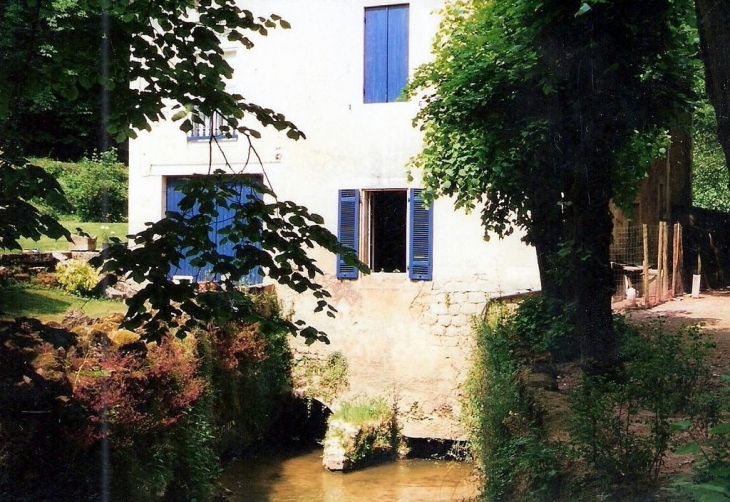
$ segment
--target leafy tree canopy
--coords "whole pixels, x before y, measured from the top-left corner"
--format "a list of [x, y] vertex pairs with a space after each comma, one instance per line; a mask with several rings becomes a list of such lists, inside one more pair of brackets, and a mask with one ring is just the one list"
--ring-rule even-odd
[[720, 211], [730, 211], [730, 195], [728, 170], [722, 148], [718, 141], [716, 116], [712, 107], [708, 100], [703, 100], [698, 105], [693, 116], [693, 132], [692, 136], [693, 144], [693, 171], [692, 175], [693, 205], [699, 207]]
[[415, 121], [425, 132], [425, 148], [412, 164], [424, 171], [424, 180], [434, 195], [455, 195], [457, 205], [470, 209], [481, 203], [484, 228], [503, 237], [519, 227], [526, 231], [526, 240], [536, 246], [544, 293], [571, 311], [586, 358], [611, 363], [615, 357], [615, 339], [611, 326], [610, 301], [612, 286], [608, 256], [612, 225], [609, 200], [623, 204], [633, 200], [638, 180], [644, 177], [650, 160], [660, 155], [667, 131], [689, 107], [695, 50], [687, 23], [691, 7], [686, 0], [606, 0], [572, 1], [517, 0], [509, 2], [486, 0], [455, 0], [446, 7], [440, 33], [434, 44], [435, 59], [418, 70], [409, 92], [422, 94], [424, 104]]
[[458, 205], [472, 209], [478, 201], [487, 204], [482, 213], [486, 230], [508, 235], [517, 226], [531, 232], [532, 210], [538, 199], [550, 199], [553, 214], [562, 213], [574, 200], [584, 196], [576, 176], [591, 175], [591, 162], [606, 163], [611, 175], [604, 188], [624, 206], [631, 204], [638, 189], [636, 180], [645, 177], [650, 160], [662, 154], [668, 128], [689, 109], [690, 81], [697, 66], [685, 2], [661, 0], [637, 3], [632, 1], [552, 2], [525, 0], [498, 3], [491, 0], [458, 0], [448, 5], [440, 31], [434, 45], [435, 61], [421, 67], [410, 87], [410, 93], [425, 92], [425, 104], [415, 120], [426, 132], [426, 147], [412, 165], [424, 168], [426, 182], [435, 195], [456, 195]]
[[[39, 212], [30, 202], [34, 198], [63, 197], [63, 192], [53, 176], [23, 160], [33, 150], [34, 140], [17, 125], [33, 113], [44, 99], [72, 104], [86, 101], [88, 92], [105, 91], [111, 98], [108, 103], [101, 93], [99, 120], [117, 143], [135, 137], [135, 130], [150, 130], [153, 123], [164, 119], [170, 105], [182, 131], [190, 131], [198, 115], [190, 113], [194, 108], [207, 117], [217, 113], [227, 119], [227, 127], [250, 141], [261, 134], [242, 122], [247, 116], [266, 126], [271, 126], [297, 141], [305, 134], [279, 112], [247, 101], [241, 94], [227, 92], [225, 82], [234, 72], [223, 56], [221, 39], [240, 43], [242, 47], [253, 48], [253, 35], [266, 36], [271, 29], [290, 27], [278, 15], [256, 16], [233, 0], [9, 0], [1, 4], [0, 65], [0, 231], [2, 248], [20, 248], [18, 238], [69, 235], [54, 219]], [[133, 238], [143, 248], [127, 249], [119, 242], [105, 257], [110, 259], [104, 269], [150, 283], [130, 303], [129, 324], [145, 325], [153, 338], [163, 324], [182, 333], [221, 314], [254, 315], [244, 304], [231, 308], [240, 299], [235, 292], [235, 282], [257, 266], [275, 280], [300, 292], [311, 290], [318, 300], [317, 309], [333, 312], [326, 293], [314, 280], [319, 269], [304, 251], [316, 245], [344, 254], [351, 263], [363, 266], [322, 225], [322, 218], [293, 203], [275, 200], [272, 204], [258, 200], [236, 201], [235, 211], [240, 217], [221, 232], [237, 247], [233, 256], [222, 256], [208, 235], [219, 208], [231, 203], [214, 175], [193, 182], [183, 201], [184, 211], [170, 214]], [[219, 295], [201, 292], [196, 285], [175, 285], [166, 274], [184, 257], [195, 256], [197, 265], [210, 265], [224, 277], [225, 286]], [[310, 340], [325, 340], [324, 334], [299, 322], [288, 322], [288, 328]], [[260, 192], [273, 196], [264, 186], [257, 187]], [[195, 214], [189, 209], [200, 206]]]

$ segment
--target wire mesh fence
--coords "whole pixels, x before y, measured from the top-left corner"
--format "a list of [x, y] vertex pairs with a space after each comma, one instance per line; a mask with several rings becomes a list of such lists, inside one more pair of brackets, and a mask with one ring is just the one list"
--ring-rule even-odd
[[632, 223], [616, 228], [613, 233], [613, 240], [610, 250], [615, 290], [614, 301], [625, 301], [635, 294], [639, 298], [643, 298], [643, 305], [648, 306], [660, 303], [683, 291], [682, 269], [682, 228], [680, 224], [669, 225], [665, 222], [649, 225]]

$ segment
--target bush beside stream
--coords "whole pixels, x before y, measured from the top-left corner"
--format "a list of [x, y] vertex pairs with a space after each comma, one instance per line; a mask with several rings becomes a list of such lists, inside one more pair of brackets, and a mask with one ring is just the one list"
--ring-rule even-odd
[[[665, 468], [671, 459], [674, 466], [691, 464], [692, 457], [677, 460], [676, 448], [694, 438], [705, 445], [705, 452], [716, 446], [726, 398], [712, 374], [709, 362], [713, 341], [696, 326], [670, 329], [661, 320], [634, 326], [617, 316], [615, 323], [623, 365], [611, 376], [591, 376], [583, 373], [579, 362], [565, 357], [565, 343], [557, 329], [545, 330], [546, 312], [540, 300], [532, 299], [515, 308], [495, 303], [490, 307], [488, 316], [476, 325], [477, 345], [468, 384], [467, 414], [471, 430], [472, 448], [485, 475], [484, 499], [501, 501], [606, 500], [693, 500], [685, 487], [697, 485], [685, 482], [682, 493], [674, 481], [681, 479], [675, 470], [668, 475]], [[725, 462], [714, 462], [727, 470], [727, 453], [725, 449]], [[697, 479], [708, 478], [701, 472]]]
[[[277, 416], [278, 397], [291, 391], [287, 334], [262, 323], [256, 325], [234, 324], [199, 332], [182, 340], [166, 333], [158, 343], [143, 343], [135, 332], [117, 329], [119, 317], [95, 321], [78, 315], [68, 317], [62, 324], [44, 324], [32, 319], [20, 319], [0, 330], [0, 500], [86, 500], [99, 498], [103, 468], [108, 470], [110, 500], [208, 500], [214, 495], [223, 450], [239, 449], [265, 436], [271, 419]], [[273, 317], [279, 315], [277, 300], [266, 292], [254, 298], [258, 308]], [[109, 464], [102, 468], [103, 436], [109, 437]]]

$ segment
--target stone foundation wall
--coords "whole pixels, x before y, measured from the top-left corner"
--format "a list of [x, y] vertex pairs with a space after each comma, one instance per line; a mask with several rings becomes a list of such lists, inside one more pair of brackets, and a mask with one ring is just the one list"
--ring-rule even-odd
[[312, 313], [312, 304], [303, 297], [278, 289], [286, 311], [292, 312], [295, 318], [303, 318], [328, 334], [331, 345], [317, 344], [307, 346], [300, 340], [295, 340], [293, 346], [298, 354], [311, 358], [322, 357], [339, 350], [347, 360], [349, 388], [328, 405], [336, 408], [337, 401], [358, 396], [384, 397], [395, 403], [405, 437], [463, 440], [467, 435], [460, 416], [464, 396], [463, 389], [469, 367], [473, 345], [472, 324], [474, 317], [481, 315], [490, 299], [527, 292], [502, 291], [484, 276], [476, 275], [467, 278], [428, 282], [410, 281], [397, 274], [375, 274], [355, 281], [341, 281], [326, 277], [324, 284], [333, 296], [338, 313], [335, 319]]

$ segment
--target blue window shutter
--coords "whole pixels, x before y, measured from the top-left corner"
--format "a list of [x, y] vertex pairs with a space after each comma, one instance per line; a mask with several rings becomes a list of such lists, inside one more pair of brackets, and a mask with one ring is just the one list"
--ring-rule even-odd
[[[226, 226], [235, 217], [235, 208], [218, 207], [219, 214], [216, 220], [216, 241], [218, 244], [218, 252], [225, 255], [234, 256], [236, 252], [235, 247], [238, 243], [228, 241], [222, 243], [223, 237], [217, 235], [218, 229]], [[251, 196], [258, 198], [259, 194], [250, 186], [243, 183], [233, 181], [229, 187], [232, 187], [239, 196], [233, 196], [242, 203], [246, 203]], [[260, 267], [256, 266], [249, 272], [247, 276], [241, 278], [242, 283], [246, 285], [255, 285], [263, 283], [263, 278], [259, 273]], [[260, 250], [261, 246], [258, 242], [254, 244]]]
[[[180, 211], [179, 205], [184, 195], [178, 188], [183, 186], [187, 182], [187, 178], [166, 178], [166, 211], [176, 212]], [[196, 282], [205, 275], [200, 269], [191, 265], [191, 260], [195, 259], [192, 255], [191, 257], [183, 258], [177, 268], [170, 270], [170, 278], [175, 275], [192, 276]], [[193, 207], [191, 216], [197, 214], [197, 207]], [[181, 251], [185, 254], [189, 249], [185, 249]]]
[[421, 196], [423, 189], [410, 189], [409, 194], [409, 216], [410, 220], [409, 245], [409, 277], [413, 280], [431, 280], [433, 268], [433, 212], [432, 207], [426, 207], [425, 202]]
[[378, 7], [376, 8], [369, 8], [365, 10], [365, 36], [364, 43], [365, 47], [364, 62], [364, 103], [386, 102], [388, 97], [387, 93], [388, 71], [388, 7]]
[[[359, 189], [339, 190], [338, 211], [338, 239], [340, 243], [356, 251], [357, 252], [359, 244]], [[336, 275], [340, 279], [358, 279], [358, 269], [354, 266], [345, 264], [343, 260], [338, 255]]]
[[407, 83], [408, 73], [409, 23], [409, 9], [408, 5], [388, 6], [387, 42], [388, 46], [387, 69], [388, 74], [387, 83], [387, 101], [392, 102], [398, 99]]

